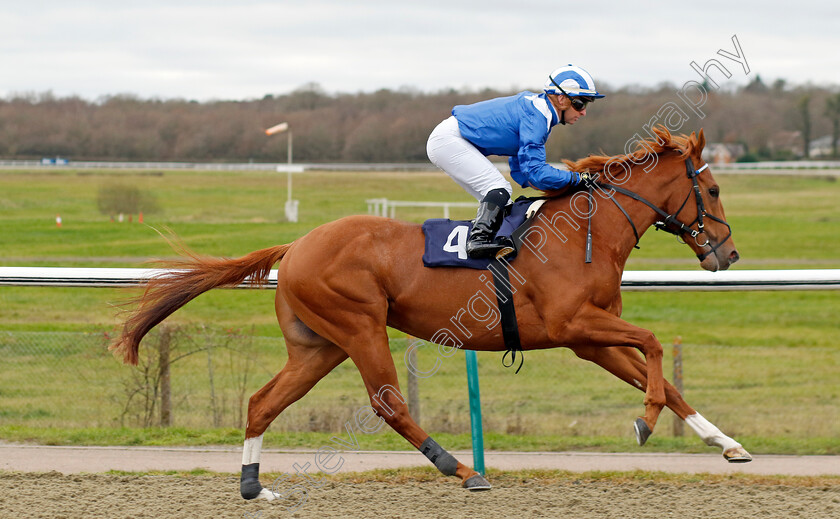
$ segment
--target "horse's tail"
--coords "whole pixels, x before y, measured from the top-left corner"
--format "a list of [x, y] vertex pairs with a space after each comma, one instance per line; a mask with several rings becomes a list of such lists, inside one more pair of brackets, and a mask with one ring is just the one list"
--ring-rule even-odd
[[216, 287], [241, 285], [250, 275], [250, 281], [258, 286], [266, 283], [272, 266], [282, 259], [292, 244], [285, 244], [256, 251], [237, 259], [202, 257], [185, 250], [187, 259], [167, 263], [165, 267], [178, 269], [150, 280], [143, 295], [129, 302], [138, 304], [137, 308], [124, 322], [121, 334], [108, 349], [122, 352], [125, 363], [137, 365], [138, 359], [138, 351], [141, 340], [150, 330], [174, 312], [199, 295]]

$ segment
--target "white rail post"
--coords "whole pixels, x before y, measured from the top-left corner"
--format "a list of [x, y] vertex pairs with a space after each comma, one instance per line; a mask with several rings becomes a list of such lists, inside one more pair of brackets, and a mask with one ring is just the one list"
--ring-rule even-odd
[[[698, 270], [686, 271], [624, 271], [620, 288], [626, 291], [732, 291], [819, 290], [840, 290], [840, 269], [803, 269], [799, 270], [731, 270], [713, 273]], [[0, 286], [55, 286], [96, 287], [135, 286], [144, 285], [152, 276], [165, 276], [170, 272], [162, 269], [117, 268], [25, 267], [0, 267]], [[266, 288], [276, 288], [277, 271], [272, 269]], [[247, 280], [236, 288], [253, 287]]]

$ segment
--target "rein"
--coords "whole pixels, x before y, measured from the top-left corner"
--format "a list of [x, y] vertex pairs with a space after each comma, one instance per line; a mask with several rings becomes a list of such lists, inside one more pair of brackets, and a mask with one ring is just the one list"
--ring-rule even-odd
[[[691, 195], [691, 189], [680, 207], [674, 214], [669, 214], [636, 193], [609, 183], [592, 180], [587, 182], [587, 186], [591, 190], [593, 186], [614, 191], [646, 205], [663, 218], [653, 224], [656, 230], [662, 230], [681, 238], [684, 235], [689, 235], [699, 247], [710, 246], [709, 250], [696, 256], [702, 261], [717, 250], [731, 235], [731, 228], [726, 221], [706, 212], [697, 177], [708, 168], [708, 163], [698, 169], [695, 168], [691, 159], [687, 157], [685, 161], [687, 177], [692, 180], [692, 189], [695, 195], [695, 201], [697, 208], [697, 216], [692, 222], [685, 224], [677, 218], [686, 205]], [[705, 242], [700, 243], [698, 236], [705, 233], [704, 217], [725, 225], [729, 231], [726, 237], [714, 246], [707, 237]], [[628, 213], [612, 194], [604, 190], [608, 197], [621, 211], [632, 228], [636, 241], [634, 247], [638, 249], [638, 243], [640, 239], [636, 226]], [[697, 224], [696, 230], [691, 227]]]

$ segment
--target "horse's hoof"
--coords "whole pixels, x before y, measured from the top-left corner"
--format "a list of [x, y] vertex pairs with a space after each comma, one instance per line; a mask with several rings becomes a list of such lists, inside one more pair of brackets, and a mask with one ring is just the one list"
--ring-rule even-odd
[[729, 463], [744, 463], [752, 461], [752, 456], [742, 447], [734, 447], [724, 451], [723, 456]]
[[263, 489], [258, 480], [251, 480], [247, 481], [242, 481], [240, 487], [240, 492], [243, 499], [250, 500], [257, 498], [260, 494]]
[[643, 446], [652, 433], [651, 429], [648, 426], [645, 421], [641, 418], [637, 418], [634, 423], [634, 428], [638, 445]]
[[490, 484], [484, 477], [479, 474], [475, 474], [463, 482], [463, 487], [471, 491], [480, 491], [489, 490], [492, 488]]

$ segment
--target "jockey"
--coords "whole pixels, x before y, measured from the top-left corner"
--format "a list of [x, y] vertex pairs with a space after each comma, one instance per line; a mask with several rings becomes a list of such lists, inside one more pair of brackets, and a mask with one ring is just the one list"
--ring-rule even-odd
[[504, 246], [494, 240], [503, 220], [512, 192], [511, 185], [488, 159], [488, 155], [509, 156], [511, 176], [521, 186], [544, 190], [553, 190], [577, 185], [582, 181], [578, 173], [552, 167], [546, 163], [545, 143], [553, 126], [572, 124], [585, 115], [587, 104], [605, 95], [598, 93], [591, 75], [581, 68], [569, 64], [551, 73], [541, 94], [525, 91], [513, 96], [497, 98], [468, 105], [455, 106], [450, 117], [439, 124], [432, 132], [427, 143], [427, 153], [431, 161], [480, 202], [466, 248], [468, 255], [473, 258], [486, 258], [505, 254]]

